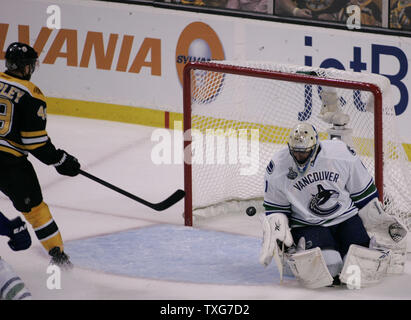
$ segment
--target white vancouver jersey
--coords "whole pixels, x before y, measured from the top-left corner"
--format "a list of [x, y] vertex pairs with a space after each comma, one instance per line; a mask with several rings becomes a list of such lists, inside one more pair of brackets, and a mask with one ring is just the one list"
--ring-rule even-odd
[[267, 167], [265, 175], [265, 184], [264, 205], [267, 215], [280, 212], [286, 214], [289, 218], [291, 227], [311, 225], [331, 226], [342, 222], [358, 213], [358, 208], [363, 206], [378, 195], [373, 178], [354, 151], [343, 142], [339, 140], [326, 140], [320, 142], [319, 151], [304, 174], [299, 173], [295, 163], [289, 152], [288, 147], [281, 150], [275, 154]]

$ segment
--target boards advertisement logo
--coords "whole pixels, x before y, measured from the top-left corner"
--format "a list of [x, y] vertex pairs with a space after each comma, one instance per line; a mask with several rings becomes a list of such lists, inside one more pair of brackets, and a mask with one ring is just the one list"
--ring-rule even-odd
[[[17, 37], [10, 41], [17, 41], [32, 45], [35, 50], [40, 54], [42, 64], [54, 65], [63, 62], [66, 66], [70, 67], [93, 68], [95, 62], [95, 68], [101, 70], [112, 70], [139, 74], [143, 68], [148, 68], [151, 76], [162, 76], [161, 61], [161, 39], [145, 37], [142, 41], [139, 37], [137, 40], [140, 44], [138, 50], [133, 57], [132, 53], [133, 45], [135, 46], [135, 36], [131, 35], [114, 33], [106, 34], [100, 31], [85, 31], [80, 28], [76, 29], [50, 29], [47, 27], [42, 27], [36, 36], [32, 37], [34, 32], [30, 29], [36, 29], [36, 26], [24, 25], [17, 25]], [[4, 58], [5, 54], [4, 50], [9, 46], [6, 42], [8, 35], [11, 24], [0, 23], [0, 60]], [[15, 37], [15, 31], [10, 31], [11, 35]], [[94, 59], [91, 58], [94, 52]], [[105, 38], [109, 41], [105, 43]], [[119, 52], [117, 57], [116, 52]]]
[[[207, 24], [200, 22], [193, 22], [186, 26], [181, 33], [176, 46], [176, 68], [180, 84], [183, 85], [183, 69], [188, 62], [197, 62], [195, 61], [206, 62], [212, 60], [224, 60], [225, 58], [223, 46], [216, 32]], [[206, 103], [212, 101], [217, 96], [221, 89], [223, 82], [224, 76], [215, 72], [197, 71], [192, 78], [192, 94], [194, 99], [198, 102]], [[206, 88], [208, 90], [202, 90]]]

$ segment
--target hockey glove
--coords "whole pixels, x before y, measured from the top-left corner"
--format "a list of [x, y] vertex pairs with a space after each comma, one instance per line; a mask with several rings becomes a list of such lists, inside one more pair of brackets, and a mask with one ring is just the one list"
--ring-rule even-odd
[[80, 168], [80, 164], [76, 158], [64, 151], [59, 149], [58, 152], [59, 152], [63, 155], [62, 156], [59, 162], [55, 163], [54, 166], [59, 174], [73, 177], [79, 174]]
[[27, 229], [26, 223], [19, 217], [16, 218], [10, 221], [10, 233], [9, 235], [10, 239], [8, 242], [8, 244], [12, 250], [17, 251], [28, 249], [31, 245], [31, 238], [29, 233]]
[[266, 266], [270, 264], [272, 260], [275, 250], [281, 248], [284, 242], [285, 248], [293, 246], [293, 240], [288, 223], [288, 219], [286, 215], [281, 213], [275, 213], [267, 216], [264, 214], [260, 216], [262, 224], [263, 230], [263, 242], [259, 260], [262, 265]]

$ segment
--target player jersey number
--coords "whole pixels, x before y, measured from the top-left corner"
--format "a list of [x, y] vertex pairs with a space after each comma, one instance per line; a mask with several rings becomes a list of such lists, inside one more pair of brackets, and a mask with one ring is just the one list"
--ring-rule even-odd
[[0, 98], [0, 136], [5, 136], [10, 132], [12, 123], [12, 118], [14, 106], [13, 103], [9, 100], [2, 98]]
[[42, 117], [42, 120], [46, 120], [47, 117], [46, 112], [46, 108], [42, 106], [41, 106], [38, 111], [37, 114], [41, 119]]

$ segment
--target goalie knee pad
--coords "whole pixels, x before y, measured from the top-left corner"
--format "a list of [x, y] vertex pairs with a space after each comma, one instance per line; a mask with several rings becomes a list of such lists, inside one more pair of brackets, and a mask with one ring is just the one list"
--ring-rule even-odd
[[328, 269], [320, 248], [316, 247], [317, 248], [301, 251], [303, 252], [298, 252], [289, 256], [287, 262], [292, 272], [297, 279], [304, 287], [312, 289], [318, 288], [331, 285], [333, 282], [333, 278], [330, 273]]
[[26, 219], [32, 226], [38, 239], [46, 250], [48, 252], [53, 248], [57, 246], [61, 248], [61, 251], [63, 251], [63, 242], [57, 225], [53, 219], [47, 204], [43, 202], [41, 204], [33, 208], [29, 213], [23, 213]]
[[347, 284], [347, 287], [351, 289], [357, 289], [369, 286], [380, 282], [386, 274], [389, 262], [389, 251], [376, 250], [356, 245], [351, 245], [347, 254], [344, 259], [344, 265], [340, 275], [341, 282]]

